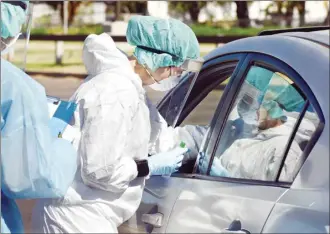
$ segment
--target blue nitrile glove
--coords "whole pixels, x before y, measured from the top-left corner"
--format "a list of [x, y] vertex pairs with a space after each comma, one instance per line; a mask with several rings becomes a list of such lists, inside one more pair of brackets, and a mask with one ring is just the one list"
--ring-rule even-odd
[[149, 167], [150, 175], [170, 175], [175, 172], [181, 167], [183, 158], [185, 153], [188, 152], [188, 148], [177, 147], [170, 151], [153, 155], [148, 158], [148, 163]]
[[229, 173], [228, 172], [222, 165], [220, 161], [220, 159], [216, 158], [214, 158], [210, 172], [210, 175], [213, 176], [226, 177], [230, 177]]

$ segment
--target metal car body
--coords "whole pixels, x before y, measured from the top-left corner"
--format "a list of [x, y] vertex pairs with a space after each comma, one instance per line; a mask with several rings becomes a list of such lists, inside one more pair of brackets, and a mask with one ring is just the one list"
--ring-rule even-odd
[[[169, 177], [153, 176], [147, 181], [141, 204], [136, 214], [119, 228], [120, 232], [173, 233], [250, 233], [329, 233], [329, 63], [329, 28], [322, 30], [295, 30], [278, 33], [273, 33], [237, 40], [214, 50], [205, 57], [205, 62], [199, 76], [194, 80], [189, 80], [189, 73], [178, 86], [168, 93], [158, 105], [159, 111], [169, 124], [174, 127], [179, 126], [200, 102], [214, 89], [228, 78], [228, 82], [209, 123], [207, 134], [203, 137], [197, 158], [188, 171], [181, 171]], [[293, 181], [285, 182], [279, 180], [286, 159], [285, 154], [276, 180], [272, 181], [238, 178], [219, 177], [210, 175], [211, 164], [214, 159], [219, 142], [221, 142], [225, 125], [234, 101], [249, 70], [254, 64], [283, 74], [293, 82], [306, 101], [290, 136], [287, 146], [288, 150], [308, 109], [313, 109], [313, 113], [318, 119], [315, 130], [302, 149], [302, 159], [297, 167], [298, 171]], [[200, 155], [204, 155], [203, 160], [207, 166], [205, 170], [199, 168]]]

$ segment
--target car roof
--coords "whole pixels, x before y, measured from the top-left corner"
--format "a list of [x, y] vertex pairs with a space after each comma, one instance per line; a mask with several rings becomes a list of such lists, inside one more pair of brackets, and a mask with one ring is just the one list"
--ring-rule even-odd
[[304, 32], [291, 32], [283, 33], [279, 34], [279, 35], [295, 37], [301, 38], [319, 43], [324, 45], [328, 47], [330, 46], [330, 30], [320, 30], [322, 31]]

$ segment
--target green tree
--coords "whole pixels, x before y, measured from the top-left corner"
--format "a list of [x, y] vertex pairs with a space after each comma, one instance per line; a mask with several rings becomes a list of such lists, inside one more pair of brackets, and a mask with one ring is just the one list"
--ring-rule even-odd
[[199, 12], [200, 14], [201, 9], [207, 5], [207, 2], [205, 1], [170, 1], [169, 4], [169, 9], [177, 12], [183, 14], [187, 12], [189, 13], [191, 20], [191, 21], [195, 23], [198, 22]]
[[305, 23], [305, 16], [306, 10], [305, 5], [305, 1], [289, 1], [284, 3], [282, 9], [285, 8], [286, 10], [285, 16], [286, 20], [286, 26], [289, 27], [292, 25], [293, 13], [295, 7], [298, 11], [299, 17], [299, 26], [303, 26]]
[[324, 6], [327, 11], [328, 12], [326, 17], [323, 23], [325, 25], [329, 25], [330, 23], [330, 13], [329, 2], [328, 1], [324, 1]]
[[[266, 10], [266, 14], [272, 16], [274, 23], [279, 23], [280, 19], [285, 19], [286, 26], [288, 27], [292, 26], [293, 14], [295, 7], [298, 11], [299, 17], [299, 26], [303, 26], [305, 23], [305, 18], [306, 8], [305, 1], [277, 1], [272, 3], [268, 6]], [[275, 6], [276, 10], [274, 11], [270, 10]]]
[[244, 28], [246, 28], [250, 26], [250, 21], [248, 7], [248, 2], [246, 1], [235, 1], [237, 7], [236, 9], [236, 13], [238, 22], [238, 26]]
[[[83, 2], [81, 1], [69, 1], [68, 6], [68, 24], [69, 26], [72, 25], [72, 24], [80, 6]], [[50, 6], [55, 10], [59, 10], [62, 22], [63, 24], [64, 18], [64, 1], [38, 1], [38, 3], [44, 3]], [[88, 4], [90, 2], [85, 2], [86, 5], [86, 3]]]
[[115, 20], [119, 20], [120, 18], [121, 13], [135, 13], [145, 15], [147, 14], [147, 1], [107, 1], [103, 2], [107, 5], [107, 12], [115, 12]]
[[324, 25], [329, 25], [330, 23], [330, 10], [328, 10], [328, 13], [326, 19], [324, 21]]
[[[239, 27], [246, 28], [250, 27], [249, 8], [250, 4], [254, 1], [235, 1], [236, 6], [236, 10], [237, 24]], [[223, 6], [226, 4], [231, 3], [233, 2], [223, 1], [217, 1], [217, 3], [219, 6]]]

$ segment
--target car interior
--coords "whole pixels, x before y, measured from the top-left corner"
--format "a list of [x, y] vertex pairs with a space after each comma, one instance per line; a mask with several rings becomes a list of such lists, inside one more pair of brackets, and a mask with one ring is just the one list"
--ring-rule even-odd
[[[225, 81], [231, 76], [237, 64], [236, 62], [231, 62], [220, 68], [222, 69], [210, 69], [201, 73], [196, 80], [191, 90], [188, 98], [175, 126], [180, 126], [185, 119], [208, 94], [217, 87], [224, 86]], [[298, 143], [303, 152], [318, 124], [318, 119], [311, 106], [309, 106], [308, 110], [304, 116], [296, 135], [297, 135], [294, 140]], [[173, 110], [170, 104], [175, 96], [181, 93], [182, 95], [182, 89], [186, 89], [185, 95], [188, 88], [192, 81], [193, 76], [188, 74], [183, 80], [160, 104], [159, 112], [163, 115], [165, 119], [170, 120], [170, 125], [174, 119], [169, 110]], [[191, 174], [196, 163], [197, 155], [191, 158], [182, 165], [177, 174], [182, 173]], [[233, 129], [237, 129], [237, 119], [231, 119], [225, 127], [223, 134], [227, 133]], [[293, 128], [295, 123], [299, 117], [301, 109], [296, 111], [286, 112], [286, 115], [294, 119], [292, 127]], [[280, 77], [291, 85], [294, 86], [293, 82], [287, 77], [277, 72], [275, 74]], [[229, 147], [233, 142], [228, 138], [223, 144]], [[224, 148], [221, 152], [225, 150]]]
[[[216, 66], [212, 69], [209, 68], [207, 71], [202, 71], [199, 75], [194, 84], [190, 92], [189, 96], [181, 113], [175, 126], [180, 126], [185, 119], [204, 99], [212, 90], [217, 89], [221, 89], [223, 90], [226, 84], [224, 84], [226, 80], [230, 78], [237, 64], [237, 61], [233, 61], [225, 64], [218, 68]], [[191, 82], [193, 82], [193, 74], [187, 74], [187, 77], [182, 79], [181, 83], [169, 93], [159, 105], [159, 111], [161, 115], [165, 118], [170, 125], [172, 125], [175, 118], [174, 113], [177, 114], [173, 110], [182, 104], [182, 93], [186, 94]], [[193, 171], [197, 157], [197, 155], [194, 157], [188, 159], [180, 168], [178, 173], [182, 173], [191, 174]], [[173, 106], [175, 103], [175, 107]]]

